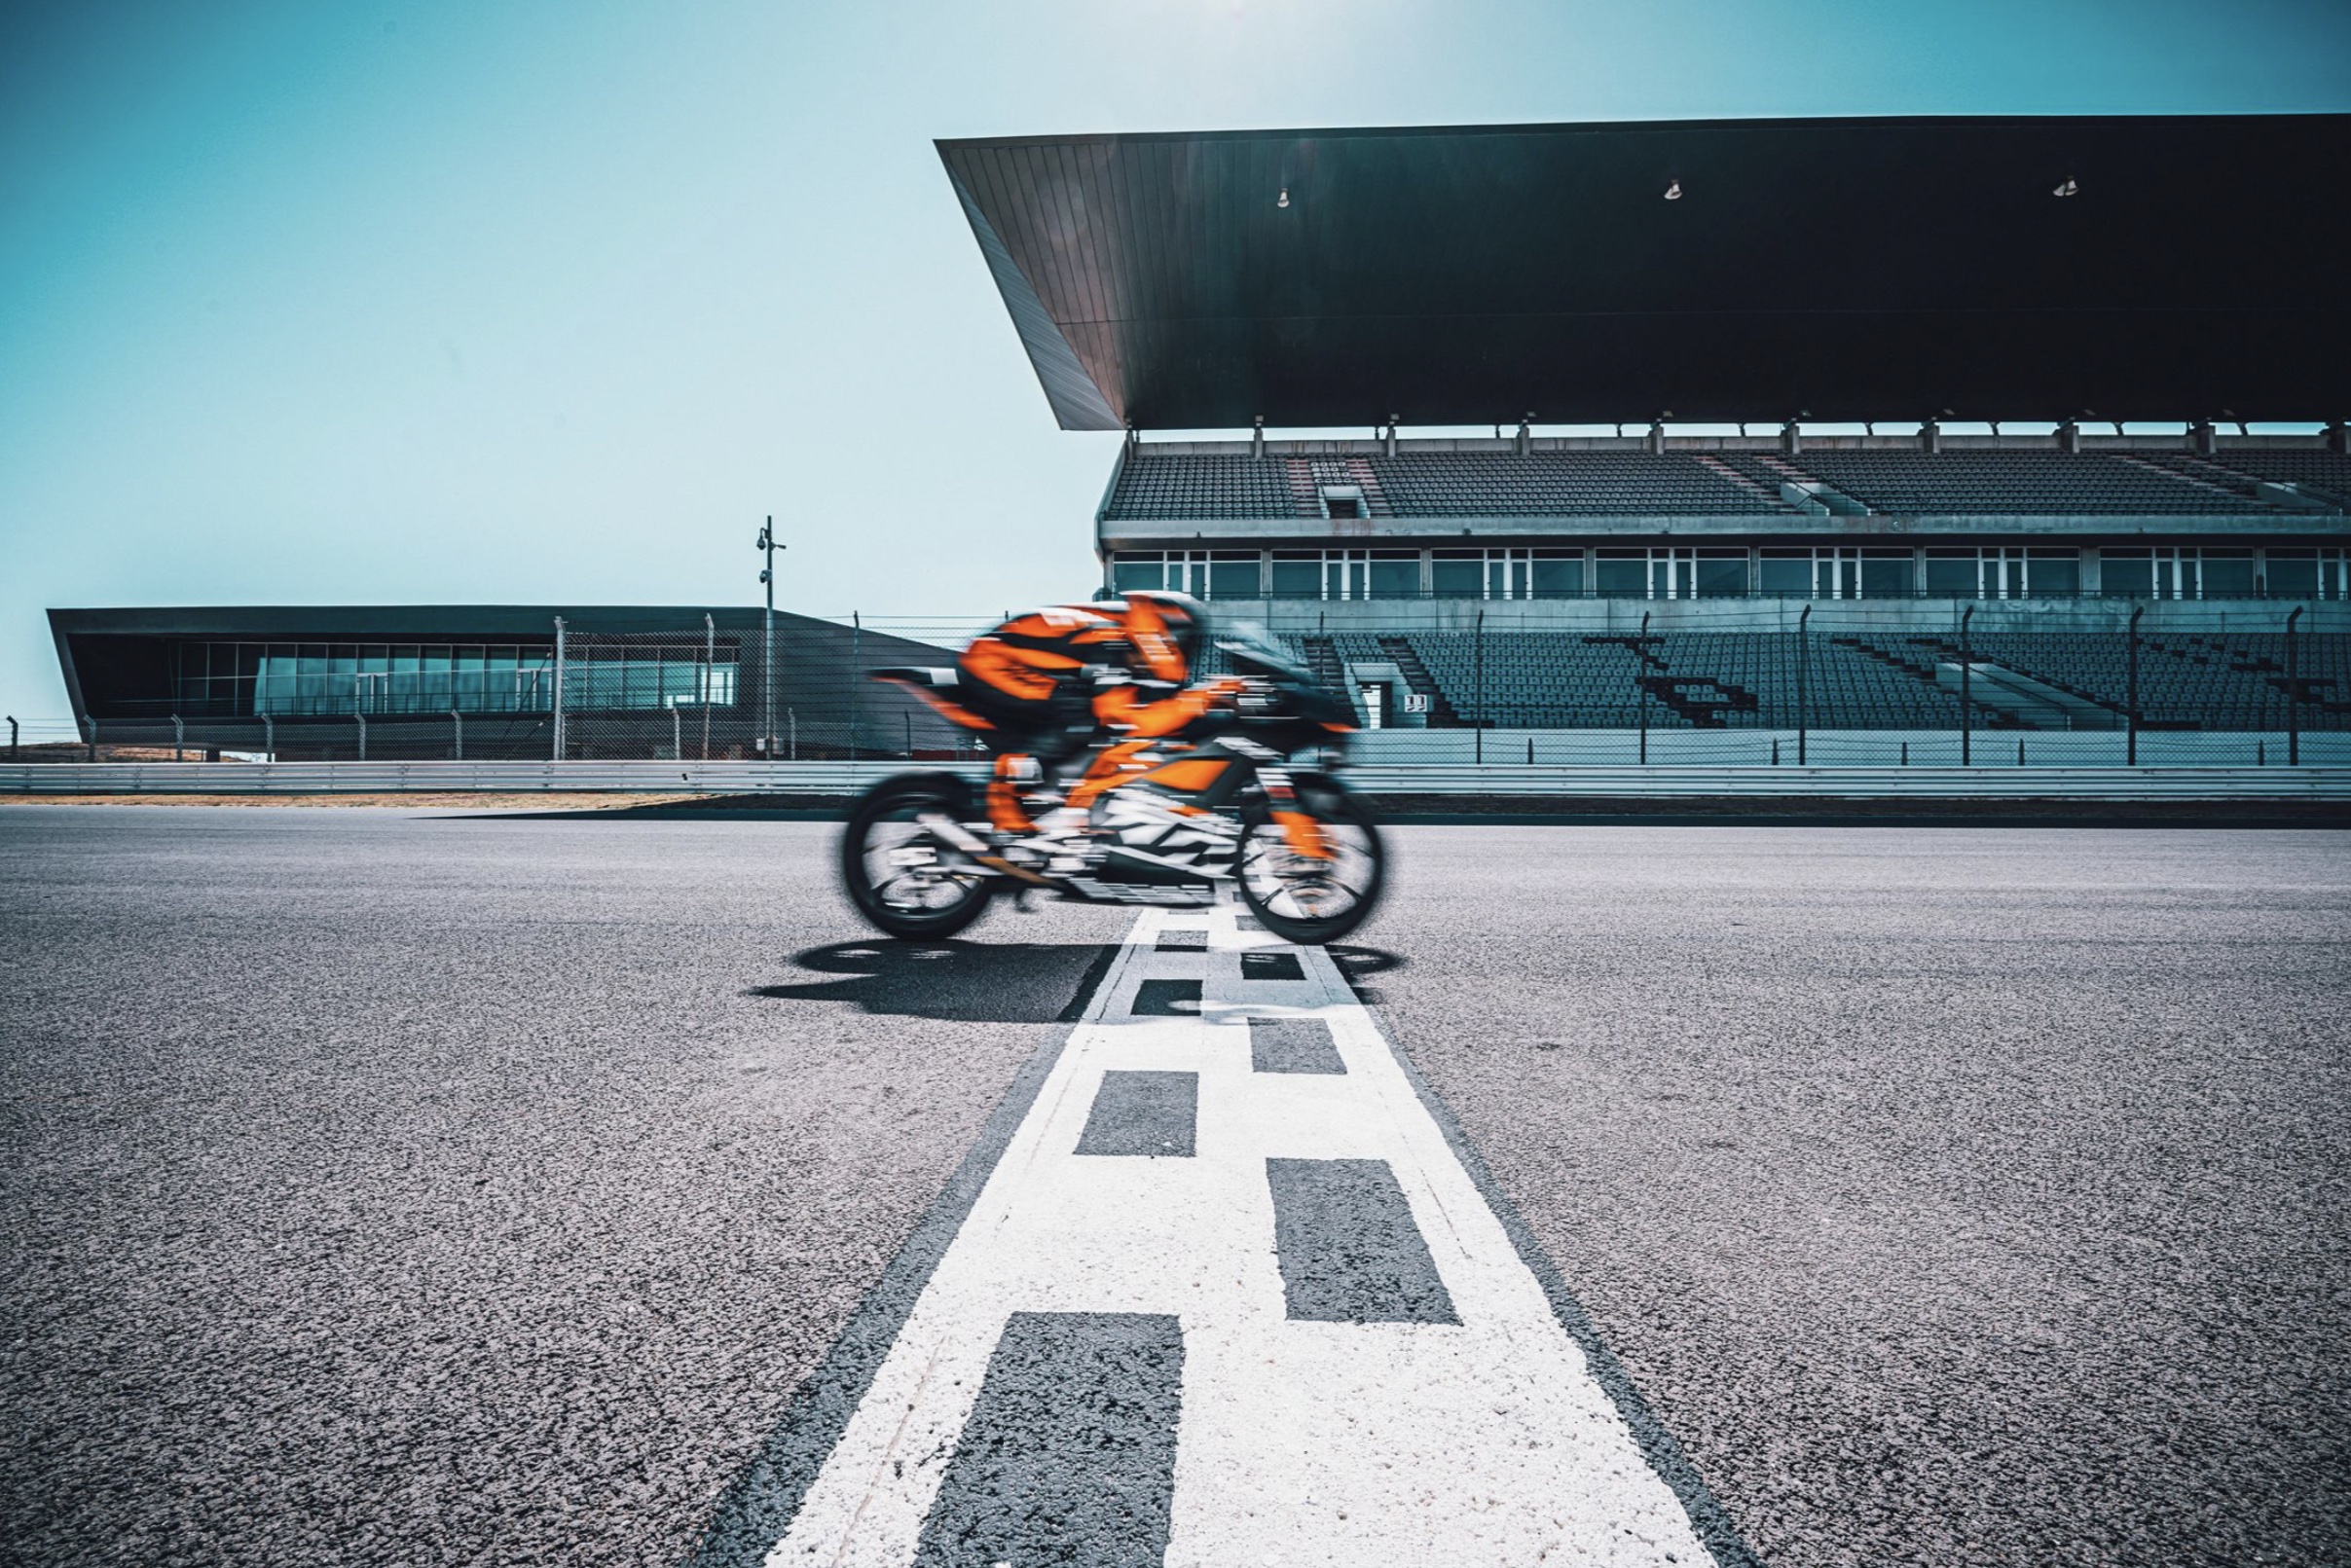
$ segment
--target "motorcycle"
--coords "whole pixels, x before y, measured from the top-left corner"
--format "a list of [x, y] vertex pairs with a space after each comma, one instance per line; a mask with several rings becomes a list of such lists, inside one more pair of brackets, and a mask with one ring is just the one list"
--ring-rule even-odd
[[[1154, 743], [1126, 742], [1108, 749], [1061, 809], [1044, 814], [1034, 836], [1010, 836], [995, 830], [972, 783], [952, 773], [910, 773], [883, 781], [856, 803], [841, 843], [841, 874], [851, 901], [875, 928], [901, 939], [943, 939], [972, 925], [999, 893], [1049, 892], [1070, 900], [1135, 905], [1194, 906], [1214, 903], [1229, 885], [1267, 930], [1290, 942], [1313, 946], [1339, 940], [1370, 916], [1384, 887], [1384, 853], [1374, 817], [1333, 773], [1355, 719], [1347, 700], [1324, 687], [1284, 646], [1254, 627], [1231, 627], [1211, 638], [1233, 668], [1240, 688], [1214, 732], [1154, 749]], [[952, 719], [979, 727], [956, 700], [956, 670], [890, 669], [872, 676], [907, 689]], [[1305, 750], [1322, 753], [1314, 766], [1297, 767], [1292, 759]]]

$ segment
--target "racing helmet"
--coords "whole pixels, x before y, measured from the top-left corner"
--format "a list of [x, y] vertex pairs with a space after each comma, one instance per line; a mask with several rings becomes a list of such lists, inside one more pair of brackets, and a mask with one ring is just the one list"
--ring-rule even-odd
[[1139, 675], [1179, 685], [1189, 680], [1205, 637], [1209, 612], [1204, 604], [1185, 593], [1156, 592], [1126, 593], [1125, 626]]

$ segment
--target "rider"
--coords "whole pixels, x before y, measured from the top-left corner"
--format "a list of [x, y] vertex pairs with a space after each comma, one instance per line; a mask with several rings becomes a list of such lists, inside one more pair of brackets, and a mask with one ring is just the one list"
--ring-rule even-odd
[[1023, 836], [1039, 831], [1021, 796], [1045, 783], [1045, 768], [1059, 766], [1097, 739], [1105, 728], [1122, 737], [1099, 754], [1071, 791], [1065, 804], [1080, 808], [1136, 769], [1132, 761], [1152, 741], [1173, 736], [1195, 724], [1241, 688], [1238, 680], [1190, 684], [1207, 623], [1206, 607], [1180, 593], [1138, 592], [1084, 606], [1054, 606], [1014, 616], [974, 640], [958, 661], [962, 684], [975, 708], [996, 726], [998, 757], [986, 796], [991, 823], [1001, 832]]

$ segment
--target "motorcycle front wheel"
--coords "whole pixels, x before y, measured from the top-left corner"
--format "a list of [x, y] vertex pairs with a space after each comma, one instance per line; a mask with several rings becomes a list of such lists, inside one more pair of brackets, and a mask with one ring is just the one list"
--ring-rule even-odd
[[1374, 910], [1384, 887], [1384, 853], [1379, 833], [1367, 808], [1334, 782], [1299, 781], [1295, 803], [1278, 814], [1271, 807], [1258, 807], [1246, 817], [1236, 878], [1243, 902], [1267, 931], [1297, 945], [1325, 945], [1352, 932]]
[[889, 935], [910, 940], [940, 940], [960, 932], [985, 912], [997, 882], [920, 823], [924, 813], [939, 813], [961, 822], [973, 815], [969, 793], [956, 779], [911, 779], [889, 780], [869, 791], [853, 809], [841, 844], [840, 863], [844, 889], [864, 919]]

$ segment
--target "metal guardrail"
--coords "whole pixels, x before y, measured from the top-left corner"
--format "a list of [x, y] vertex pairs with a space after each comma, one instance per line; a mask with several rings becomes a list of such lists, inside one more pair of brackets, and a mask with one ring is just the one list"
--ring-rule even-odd
[[1802, 796], [1835, 799], [2065, 799], [2120, 801], [2351, 800], [2351, 767], [1919, 767], [1730, 766], [1533, 767], [1490, 764], [1483, 766], [1391, 765], [1351, 768], [1348, 783], [1367, 795], [1402, 795], [1695, 798]]
[[[2128, 801], [2351, 800], [2351, 767], [1872, 767], [1605, 766], [1375, 764], [1348, 769], [1348, 780], [1365, 794], [1520, 797], [1643, 797], [1804, 796], [1840, 799], [2065, 799]], [[198, 763], [0, 764], [0, 801], [15, 795], [246, 794], [386, 794], [594, 792], [852, 796], [881, 779], [915, 769], [937, 769], [980, 778], [985, 770], [966, 765], [899, 762], [489, 762], [417, 761], [373, 763]]]

